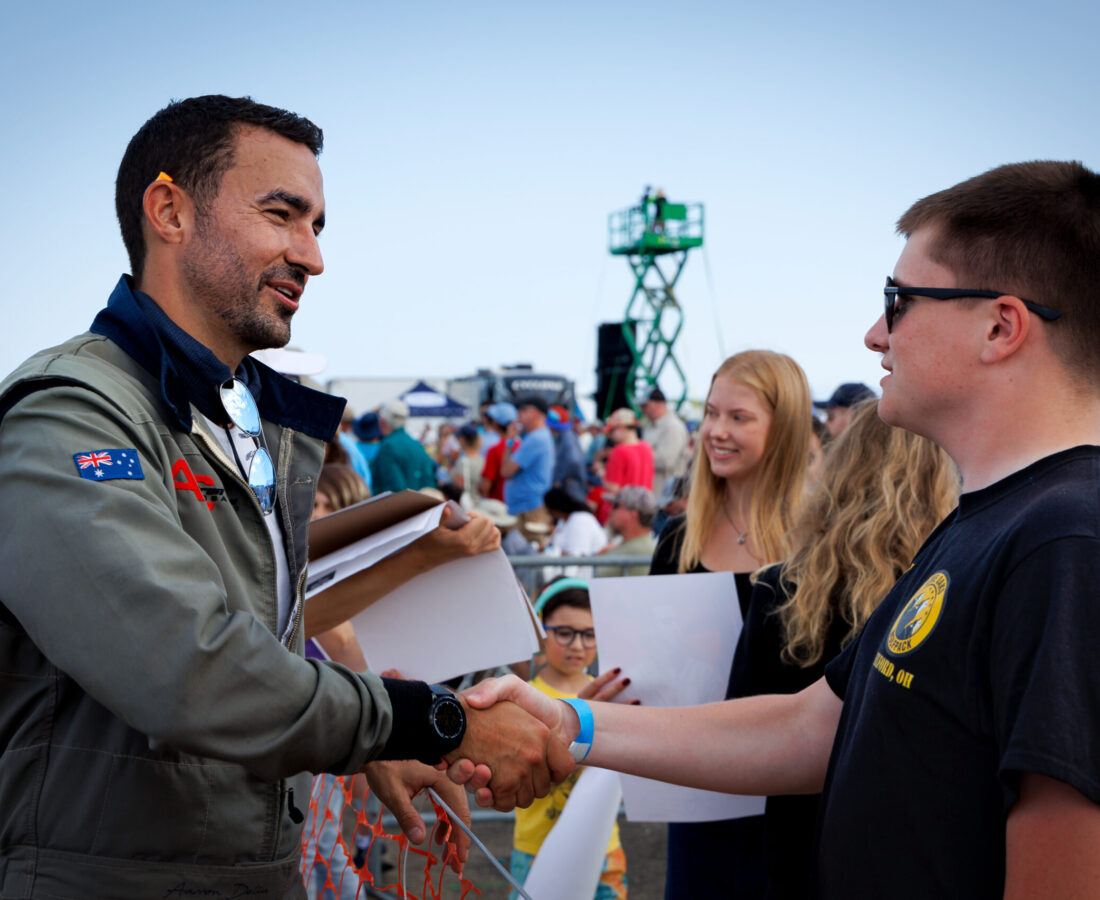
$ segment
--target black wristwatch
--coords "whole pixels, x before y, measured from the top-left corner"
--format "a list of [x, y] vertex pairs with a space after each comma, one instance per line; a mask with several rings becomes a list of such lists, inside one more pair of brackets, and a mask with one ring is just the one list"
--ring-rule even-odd
[[448, 688], [439, 684], [429, 686], [432, 693], [432, 700], [428, 714], [430, 731], [435, 737], [434, 745], [421, 760], [429, 764], [435, 764], [447, 753], [455, 749], [461, 744], [466, 728], [466, 717], [462, 705]]

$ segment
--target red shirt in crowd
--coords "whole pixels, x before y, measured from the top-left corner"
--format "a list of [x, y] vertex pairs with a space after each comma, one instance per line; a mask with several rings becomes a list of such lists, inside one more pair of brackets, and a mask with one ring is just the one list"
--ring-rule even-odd
[[655, 470], [652, 449], [646, 441], [639, 441], [632, 444], [619, 444], [612, 449], [607, 460], [604, 476], [604, 481], [620, 488], [630, 485], [636, 485], [652, 489]]
[[[506, 442], [503, 438], [486, 451], [485, 462], [482, 472], [482, 478], [490, 480], [490, 490], [487, 494], [488, 498], [504, 502], [503, 492], [505, 479], [501, 475], [502, 458]], [[515, 439], [513, 450], [517, 449], [521, 442]]]

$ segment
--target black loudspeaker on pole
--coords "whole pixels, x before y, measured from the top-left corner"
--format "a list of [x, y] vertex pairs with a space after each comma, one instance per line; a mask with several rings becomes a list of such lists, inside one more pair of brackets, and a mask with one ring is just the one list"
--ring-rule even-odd
[[[630, 406], [628, 398], [634, 387], [628, 383], [632, 370], [632, 352], [623, 331], [624, 322], [600, 323], [598, 331], [595, 403], [597, 417], [604, 419], [616, 409]], [[625, 323], [633, 335], [635, 331], [634, 322]]]

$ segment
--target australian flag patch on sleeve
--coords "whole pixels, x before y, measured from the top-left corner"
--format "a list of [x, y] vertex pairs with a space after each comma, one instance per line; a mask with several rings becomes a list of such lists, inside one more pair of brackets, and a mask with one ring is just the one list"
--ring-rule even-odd
[[104, 481], [116, 479], [144, 479], [136, 449], [129, 449], [106, 449], [87, 451], [75, 454], [73, 458], [79, 475], [83, 478], [95, 481]]

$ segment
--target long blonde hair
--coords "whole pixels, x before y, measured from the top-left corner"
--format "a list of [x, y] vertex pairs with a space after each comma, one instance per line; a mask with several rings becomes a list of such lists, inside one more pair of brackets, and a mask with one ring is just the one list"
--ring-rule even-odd
[[[807, 378], [801, 367], [789, 356], [766, 350], [749, 350], [725, 359], [712, 378], [711, 387], [719, 377], [728, 377], [753, 390], [772, 417], [754, 488], [746, 533], [751, 535], [758, 559], [763, 563], [777, 561], [786, 555], [787, 539], [799, 511], [805, 489], [805, 480], [810, 451], [812, 404]], [[683, 541], [678, 568], [681, 573], [689, 571], [697, 565], [726, 499], [726, 482], [712, 472], [705, 450], [700, 446], [693, 465]]]
[[801, 516], [794, 533], [792, 554], [782, 567], [782, 580], [795, 589], [779, 610], [786, 638], [782, 659], [806, 668], [820, 659], [834, 616], [841, 616], [850, 627], [843, 644], [850, 642], [908, 565], [929, 533], [956, 505], [959, 489], [958, 473], [947, 454], [929, 440], [883, 422], [877, 414], [877, 401], [867, 401], [858, 407], [848, 428], [826, 448], [822, 482]]

